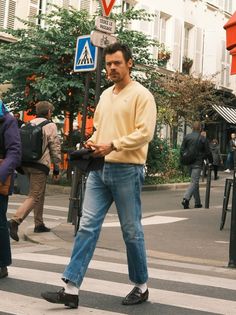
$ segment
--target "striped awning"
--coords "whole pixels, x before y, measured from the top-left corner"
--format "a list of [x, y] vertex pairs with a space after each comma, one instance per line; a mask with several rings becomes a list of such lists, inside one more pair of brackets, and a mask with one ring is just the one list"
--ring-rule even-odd
[[225, 106], [217, 105], [212, 105], [212, 106], [216, 112], [220, 114], [227, 122], [234, 124], [236, 124], [236, 108], [229, 107]]

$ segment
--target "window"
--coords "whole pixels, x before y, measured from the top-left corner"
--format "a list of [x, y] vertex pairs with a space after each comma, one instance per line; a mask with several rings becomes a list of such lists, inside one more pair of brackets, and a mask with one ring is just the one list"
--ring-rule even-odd
[[184, 56], [188, 57], [189, 53], [189, 43], [190, 31], [190, 27], [186, 26], [184, 28]]
[[224, 10], [227, 12], [232, 13], [232, 0], [225, 0], [224, 5]]
[[122, 3], [122, 12], [124, 12], [130, 9], [131, 7], [130, 3], [128, 3], [128, 2], [123, 0]]
[[160, 21], [160, 26], [159, 41], [163, 43], [167, 42], [166, 41], [166, 31], [167, 17], [165, 16], [161, 16]]

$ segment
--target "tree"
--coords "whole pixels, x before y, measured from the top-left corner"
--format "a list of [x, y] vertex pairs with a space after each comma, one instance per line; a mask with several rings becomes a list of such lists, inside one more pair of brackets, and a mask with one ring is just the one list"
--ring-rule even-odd
[[[35, 103], [39, 100], [47, 100], [52, 101], [56, 108], [55, 115], [64, 117], [65, 112], [70, 112], [70, 135], [73, 129], [73, 121], [78, 112], [82, 111], [84, 95], [84, 82], [85, 78], [84, 73], [74, 73], [73, 68], [76, 40], [78, 36], [83, 35], [90, 34], [95, 27], [95, 16], [91, 16], [85, 11], [77, 11], [73, 9], [66, 10], [53, 5], [53, 9], [50, 14], [40, 16], [41, 21], [44, 20], [46, 27], [42, 28], [34, 23], [27, 21], [22, 21], [26, 28], [17, 30], [8, 29], [3, 31], [13, 35], [18, 40], [14, 43], [0, 43], [0, 83], [11, 82], [12, 87], [4, 96], [6, 102], [12, 104], [15, 110], [25, 110], [30, 109], [33, 113]], [[131, 9], [121, 14], [112, 14], [111, 18], [117, 22], [116, 35], [120, 41], [128, 43], [133, 50], [136, 68], [141, 64], [156, 66], [158, 61], [152, 58], [149, 49], [152, 46], [159, 46], [158, 42], [150, 39], [140, 32], [128, 30], [127, 26], [130, 21], [137, 19], [151, 20], [152, 16], [143, 10], [137, 10]], [[94, 102], [95, 74], [91, 73], [89, 96], [89, 102], [91, 111], [89, 114], [93, 113]], [[101, 85], [106, 88], [105, 73], [103, 73], [102, 81]], [[144, 84], [150, 86], [150, 79]], [[152, 69], [153, 74], [157, 69]]]
[[209, 110], [212, 110], [212, 105], [220, 102], [219, 98], [216, 93], [215, 85], [212, 81], [201, 77], [195, 77], [191, 75], [186, 75], [176, 72], [169, 76], [164, 76], [160, 77], [159, 84], [165, 91], [165, 93], [159, 94], [159, 104], [161, 104], [158, 108], [158, 117], [160, 123], [169, 125], [171, 129], [171, 141], [172, 145], [176, 146], [176, 142], [178, 130], [184, 124], [191, 125], [194, 120], [199, 120], [203, 121]]

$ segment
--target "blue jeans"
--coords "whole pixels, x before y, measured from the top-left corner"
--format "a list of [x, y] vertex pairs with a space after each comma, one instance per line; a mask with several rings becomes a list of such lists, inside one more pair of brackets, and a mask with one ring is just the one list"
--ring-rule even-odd
[[79, 230], [76, 236], [70, 262], [63, 273], [63, 279], [71, 281], [78, 287], [81, 285], [89, 263], [93, 255], [100, 232], [103, 221], [113, 201], [115, 202], [126, 248], [127, 254], [129, 277], [131, 281], [138, 284], [142, 284], [146, 282], [148, 278], [146, 255], [143, 230], [141, 223], [141, 189], [144, 178], [143, 166], [139, 165], [109, 163], [105, 163], [102, 170], [90, 172], [87, 181], [81, 221]]
[[228, 152], [226, 162], [226, 168], [232, 170], [234, 167], [234, 152]]
[[5, 267], [10, 265], [12, 261], [11, 258], [10, 240], [9, 235], [7, 220], [6, 214], [8, 205], [8, 196], [6, 196], [0, 195], [0, 267]]
[[192, 196], [194, 197], [195, 201], [195, 205], [200, 205], [201, 203], [200, 195], [199, 190], [199, 183], [201, 172], [201, 168], [191, 168], [190, 166], [191, 177], [191, 181], [190, 185], [185, 193], [184, 198], [188, 200], [190, 200]]

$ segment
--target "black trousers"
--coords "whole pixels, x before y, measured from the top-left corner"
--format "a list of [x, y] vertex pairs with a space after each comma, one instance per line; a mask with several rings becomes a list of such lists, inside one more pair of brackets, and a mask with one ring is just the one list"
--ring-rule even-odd
[[6, 196], [0, 195], [0, 267], [5, 267], [10, 265], [12, 261], [11, 258], [10, 238], [9, 235], [7, 219], [6, 212], [7, 214], [8, 200], [8, 196]]
[[214, 179], [217, 179], [218, 171], [218, 165], [213, 165], [214, 177]]

